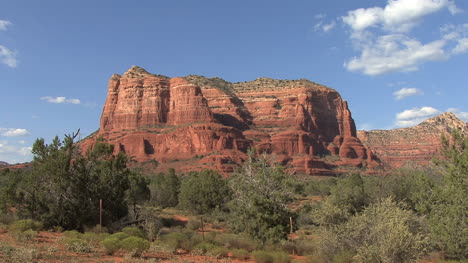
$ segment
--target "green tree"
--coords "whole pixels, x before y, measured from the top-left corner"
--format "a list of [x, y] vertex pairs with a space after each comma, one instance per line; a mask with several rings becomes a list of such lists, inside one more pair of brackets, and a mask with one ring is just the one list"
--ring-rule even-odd
[[211, 170], [206, 170], [199, 173], [192, 173], [182, 180], [179, 197], [179, 205], [184, 209], [198, 213], [203, 214], [211, 212], [216, 208], [222, 208], [224, 204], [228, 201], [230, 196], [226, 181], [215, 171]]
[[180, 184], [179, 178], [176, 174], [174, 169], [169, 169], [167, 175], [162, 173], [158, 174], [151, 179], [150, 187], [151, 189], [151, 201], [154, 205], [159, 206], [164, 208], [167, 207], [173, 207], [177, 206], [179, 202], [178, 199]]
[[289, 219], [292, 214], [286, 206], [292, 200], [291, 193], [286, 185], [288, 179], [283, 168], [273, 162], [268, 161], [265, 157], [256, 158], [254, 152], [249, 152], [248, 158], [237, 173], [232, 176], [229, 185], [233, 194], [233, 198], [229, 205], [231, 213], [231, 225], [234, 231], [248, 233], [250, 236], [263, 242], [269, 241], [274, 242], [285, 239], [289, 231]]
[[124, 153], [113, 156], [113, 146], [106, 143], [101, 139], [97, 140], [93, 148], [84, 155], [80, 153], [79, 148], [74, 142], [77, 133], [65, 136], [64, 140], [60, 141], [58, 137], [54, 138], [51, 144], [45, 144], [43, 139], [37, 139], [32, 150], [34, 157], [31, 169], [24, 172], [22, 177], [8, 192], [14, 196], [10, 198], [22, 216], [42, 221], [46, 227], [61, 226], [66, 229], [81, 229], [85, 226], [95, 226], [99, 221], [99, 200], [103, 199], [103, 215], [104, 223], [109, 223], [120, 219], [128, 214], [127, 202], [129, 190], [132, 191], [130, 179], [131, 175], [134, 181], [139, 181], [137, 174], [133, 174], [126, 166], [128, 160]]
[[436, 160], [436, 164], [443, 168], [444, 173], [443, 184], [433, 193], [429, 215], [429, 219], [432, 238], [436, 247], [444, 251], [446, 256], [457, 259], [464, 259], [468, 258], [468, 196], [467, 192], [468, 186], [468, 138], [464, 138], [461, 134], [456, 131], [452, 133], [451, 141], [442, 136], [442, 148], [441, 146], [442, 159]]

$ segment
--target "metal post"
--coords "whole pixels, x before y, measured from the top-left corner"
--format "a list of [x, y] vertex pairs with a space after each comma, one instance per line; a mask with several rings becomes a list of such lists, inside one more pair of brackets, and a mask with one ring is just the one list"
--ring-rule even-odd
[[292, 235], [293, 231], [293, 220], [291, 216], [290, 218], [290, 232]]
[[204, 230], [203, 217], [201, 217], [200, 221], [201, 219], [201, 224], [202, 236], [203, 242], [205, 240], [204, 235]]
[[100, 202], [99, 201], [100, 205], [100, 222], [99, 220], [100, 224], [99, 222], [100, 226], [100, 233], [102, 233], [102, 199], [99, 200]]

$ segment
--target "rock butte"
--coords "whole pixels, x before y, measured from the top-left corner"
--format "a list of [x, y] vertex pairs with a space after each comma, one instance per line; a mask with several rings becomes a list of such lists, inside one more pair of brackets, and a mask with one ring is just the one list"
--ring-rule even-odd
[[466, 136], [468, 132], [467, 124], [460, 120], [453, 113], [447, 112], [427, 120], [414, 127], [389, 130], [358, 131], [358, 137], [367, 147], [371, 148], [384, 165], [391, 168], [399, 168], [403, 166], [408, 162], [414, 162], [423, 165], [429, 164], [434, 156], [439, 154], [441, 143], [441, 138], [442, 134], [449, 136], [453, 130], [458, 130], [462, 135]]
[[193, 75], [173, 78], [152, 74], [137, 66], [133, 66], [121, 76], [114, 73], [109, 82], [107, 99], [102, 113], [99, 131], [81, 142], [81, 147], [84, 151], [93, 145], [97, 137], [101, 137], [113, 144], [115, 153], [122, 151], [143, 163], [157, 160], [159, 164], [157, 169], [162, 170], [173, 167], [181, 171], [208, 169], [216, 169], [225, 174], [231, 173], [246, 157], [247, 150], [251, 147], [271, 155], [279, 162], [302, 174], [324, 175], [337, 174], [334, 168], [343, 166], [364, 167], [374, 167], [380, 164], [368, 147], [362, 144], [356, 133], [355, 123], [348, 108], [347, 102], [342, 100], [338, 92], [330, 88], [305, 80], [279, 80], [260, 78], [249, 82], [231, 83], [219, 78], [208, 78]]

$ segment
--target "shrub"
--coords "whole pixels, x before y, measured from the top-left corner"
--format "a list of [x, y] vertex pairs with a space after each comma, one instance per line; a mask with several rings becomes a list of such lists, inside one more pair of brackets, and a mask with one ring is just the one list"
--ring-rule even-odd
[[295, 252], [298, 253], [296, 254], [301, 256], [304, 255], [311, 254], [317, 251], [317, 245], [318, 247], [317, 241], [311, 240], [299, 240], [295, 242]]
[[187, 228], [191, 229], [189, 230], [194, 230], [194, 231], [199, 229], [201, 226], [201, 222], [199, 220], [195, 219], [190, 219], [187, 224]]
[[28, 241], [32, 241], [38, 236], [38, 232], [30, 229], [22, 232], [18, 232], [14, 233], [14, 235], [17, 241], [24, 242]]
[[126, 233], [120, 232], [118, 232], [113, 234], [109, 237], [117, 238], [118, 240], [122, 240], [130, 236]]
[[0, 261], [2, 262], [17, 263], [27, 263], [34, 262], [39, 258], [40, 254], [40, 252], [34, 249], [19, 247], [21, 248], [16, 248], [9, 246], [4, 246], [0, 245]]
[[354, 262], [353, 258], [355, 255], [355, 253], [349, 250], [342, 250], [333, 256], [332, 262], [335, 263], [352, 263]]
[[116, 252], [121, 248], [121, 241], [117, 238], [113, 237], [109, 237], [100, 242], [100, 244], [104, 249], [106, 254], [111, 255], [112, 255]]
[[261, 251], [262, 250], [258, 251], [254, 251], [252, 254], [253, 258], [254, 258], [255, 262], [260, 263], [273, 263], [273, 257], [270, 253], [266, 251]]
[[249, 254], [247, 250], [243, 249], [235, 249], [231, 251], [234, 258], [236, 259], [243, 260], [247, 260], [249, 258]]
[[67, 250], [78, 253], [89, 253], [93, 251], [93, 249], [92, 247], [87, 241], [76, 238], [66, 238], [64, 241]]
[[198, 235], [193, 235], [193, 233], [189, 232], [181, 233], [183, 232], [173, 232], [166, 235], [162, 238], [165, 243], [174, 251], [178, 249], [183, 249], [189, 251], [193, 249], [197, 244], [201, 242], [201, 237]]
[[131, 236], [120, 241], [121, 247], [123, 249], [131, 253], [131, 255], [135, 257], [139, 256], [144, 252], [150, 248], [150, 242], [139, 237]]
[[220, 234], [215, 237], [215, 242], [220, 245], [226, 247], [230, 249], [244, 249], [248, 251], [253, 251], [258, 248], [260, 247], [260, 246], [259, 242], [242, 235], [228, 234]]
[[0, 234], [3, 233], [9, 232], [8, 231], [8, 226], [2, 223], [0, 223]]
[[280, 251], [274, 251], [276, 252], [271, 252], [271, 256], [273, 257], [273, 263], [289, 263], [291, 260], [289, 256], [286, 252]]
[[216, 247], [216, 245], [210, 243], [204, 242], [197, 244], [193, 249], [194, 251], [198, 251], [200, 255], [201, 254], [205, 254], [212, 250], [212, 249]]
[[84, 227], [85, 232], [90, 232], [99, 234], [102, 233], [108, 233], [109, 231], [107, 227], [103, 226], [102, 227], [98, 224], [96, 225], [91, 227], [87, 226]]
[[95, 233], [91, 232], [86, 232], [81, 235], [80, 239], [82, 239], [90, 243], [95, 244], [93, 243], [98, 243], [103, 240], [109, 236], [110, 235], [106, 233], [102, 234]]
[[129, 236], [133, 236], [143, 238], [145, 238], [145, 236], [144, 232], [140, 229], [136, 227], [126, 227], [122, 229], [122, 232], [128, 235]]
[[70, 238], [81, 239], [82, 235], [83, 234], [75, 230], [70, 230], [72, 231], [67, 231], [63, 232], [63, 235], [68, 238]]
[[412, 211], [406, 210], [400, 207], [401, 205], [388, 198], [371, 205], [360, 214], [351, 217], [349, 221], [333, 228], [324, 229], [321, 235], [321, 241], [320, 246], [321, 254], [327, 259], [331, 260], [337, 255], [343, 251], [348, 251], [342, 256], [346, 259], [350, 253], [355, 253], [353, 260], [357, 262], [413, 262], [420, 258], [425, 252], [427, 248], [427, 236], [422, 232], [422, 228], [420, 220]]
[[13, 222], [10, 226], [10, 230], [13, 232], [23, 232], [27, 230], [33, 230], [37, 231], [42, 229], [42, 223], [32, 220], [28, 220], [20, 220]]
[[220, 258], [224, 258], [228, 256], [228, 249], [227, 249], [223, 247], [219, 247], [215, 246], [217, 247], [213, 247], [209, 252], [210, 255], [215, 257], [219, 259]]

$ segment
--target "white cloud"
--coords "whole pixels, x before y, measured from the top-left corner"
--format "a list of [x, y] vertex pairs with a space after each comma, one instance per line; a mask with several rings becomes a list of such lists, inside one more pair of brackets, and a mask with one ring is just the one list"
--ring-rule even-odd
[[31, 161], [32, 157], [32, 147], [26, 146], [21, 146], [11, 145], [7, 143], [9, 142], [4, 142], [0, 143], [0, 160], [11, 164]]
[[322, 28], [323, 31], [325, 32], [329, 32], [331, 30], [336, 26], [336, 22], [334, 21], [331, 22], [331, 23], [323, 25]]
[[432, 107], [425, 106], [425, 107], [409, 109], [399, 113], [396, 116], [396, 126], [401, 127], [405, 127], [414, 126], [420, 123], [428, 118], [435, 116], [442, 113], [442, 112]]
[[30, 135], [30, 133], [27, 129], [15, 128], [0, 128], [0, 134], [3, 136], [9, 137], [24, 136]]
[[465, 122], [468, 122], [468, 112], [463, 112], [460, 110], [456, 108], [451, 108], [447, 109], [447, 112], [451, 112], [456, 115], [459, 119]]
[[423, 93], [420, 89], [414, 88], [401, 88], [401, 89], [393, 93], [395, 99], [400, 100], [406, 97], [417, 95], [422, 95]]
[[6, 47], [2, 45], [0, 45], [0, 62], [12, 68], [15, 68], [17, 65], [16, 52], [12, 51]]
[[8, 30], [7, 29], [7, 27], [13, 24], [9, 21], [5, 20], [0, 20], [0, 31]]
[[458, 40], [458, 44], [456, 46], [452, 51], [454, 54], [458, 54], [467, 53], [468, 51], [468, 38], [463, 38]]
[[383, 8], [379, 7], [361, 8], [349, 11], [347, 16], [342, 17], [343, 22], [351, 27], [353, 30], [358, 31], [364, 30], [370, 27], [380, 26], [387, 30], [397, 32], [406, 32], [418, 24], [422, 17], [446, 8], [450, 13], [454, 14], [460, 11], [455, 5], [454, 1], [444, 0], [388, 0], [387, 5]]
[[50, 103], [55, 103], [59, 104], [63, 103], [76, 104], [80, 104], [81, 102], [79, 99], [73, 98], [68, 99], [65, 97], [60, 96], [58, 97], [44, 96], [46, 97], [41, 97], [40, 99]]
[[[359, 56], [350, 59], [343, 64], [348, 71], [361, 72], [367, 75], [378, 75], [393, 72], [406, 72], [418, 70], [421, 64], [431, 61], [439, 61], [448, 59], [453, 55], [468, 52], [468, 41], [463, 38], [468, 31], [468, 24], [458, 26], [450, 25], [444, 25], [441, 29], [442, 36], [438, 39], [427, 42], [423, 42], [409, 35], [409, 31], [420, 23], [425, 16], [446, 9], [452, 14], [460, 12], [453, 1], [447, 0], [388, 0], [386, 6], [380, 7], [361, 8], [349, 11], [346, 16], [340, 18], [351, 29], [350, 36], [356, 49], [360, 52]], [[453, 50], [449, 50], [450, 43], [457, 45]]]
[[438, 61], [446, 59], [449, 57], [443, 49], [447, 42], [443, 40], [438, 40], [425, 44], [423, 44], [417, 40], [401, 34], [391, 34], [378, 37], [375, 41], [369, 44], [363, 44], [360, 56], [353, 58], [344, 64], [349, 71], [361, 71], [365, 74], [370, 75], [378, 75], [391, 72], [400, 71], [406, 72], [410, 71], [414, 71], [418, 69], [420, 64], [427, 61]]

